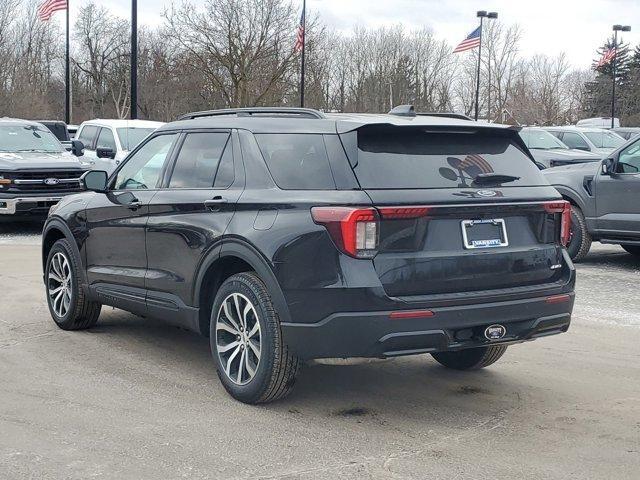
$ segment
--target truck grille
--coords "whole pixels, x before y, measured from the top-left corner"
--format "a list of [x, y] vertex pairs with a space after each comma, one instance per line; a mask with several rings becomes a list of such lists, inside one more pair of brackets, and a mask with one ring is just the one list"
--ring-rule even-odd
[[11, 172], [8, 176], [13, 182], [2, 190], [6, 192], [37, 193], [62, 192], [69, 192], [80, 191], [79, 177], [85, 172], [82, 170], [58, 170], [54, 171], [25, 171]]

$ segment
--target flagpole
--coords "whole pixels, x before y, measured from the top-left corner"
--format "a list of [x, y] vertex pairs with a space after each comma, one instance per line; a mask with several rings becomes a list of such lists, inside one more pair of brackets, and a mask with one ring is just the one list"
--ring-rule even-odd
[[137, 119], [137, 74], [138, 65], [137, 52], [138, 49], [137, 44], [137, 0], [132, 0], [131, 27], [131, 55], [130, 78], [130, 87], [131, 91], [130, 96], [130, 119], [134, 120]]
[[71, 123], [71, 106], [70, 83], [70, 13], [70, 9], [69, 0], [67, 0], [66, 19], [66, 48], [65, 71], [65, 122], [67, 125]]
[[[476, 84], [475, 107], [475, 113], [474, 117], [476, 122], [478, 120], [479, 100], [480, 78], [481, 54], [482, 43], [483, 23], [483, 19], [487, 12], [478, 12], [478, 16], [480, 16], [480, 38], [478, 52], [477, 68], [476, 79]], [[483, 15], [480, 14], [483, 13]]]
[[306, 0], [303, 0], [302, 27], [302, 32], [303, 40], [302, 44], [301, 61], [301, 67], [300, 90], [300, 105], [303, 109], [305, 105], [305, 61], [306, 39]]

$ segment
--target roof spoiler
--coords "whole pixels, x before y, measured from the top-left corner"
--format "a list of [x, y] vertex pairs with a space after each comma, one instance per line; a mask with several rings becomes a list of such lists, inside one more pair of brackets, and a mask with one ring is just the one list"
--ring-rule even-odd
[[408, 117], [425, 116], [442, 117], [458, 119], [463, 120], [467, 120], [471, 121], [472, 119], [464, 114], [460, 114], [451, 112], [415, 112], [414, 105], [399, 105], [390, 110], [388, 114], [397, 116]]
[[211, 110], [188, 113], [178, 117], [178, 120], [184, 120], [217, 116], [245, 116], [250, 117], [255, 115], [260, 116], [289, 117], [319, 119], [323, 119], [327, 117], [321, 112], [317, 110], [308, 108], [282, 107], [248, 107], [244, 108], [234, 108]]

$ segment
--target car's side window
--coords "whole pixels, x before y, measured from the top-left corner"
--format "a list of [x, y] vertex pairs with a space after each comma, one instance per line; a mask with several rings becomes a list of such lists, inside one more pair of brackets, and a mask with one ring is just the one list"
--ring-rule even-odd
[[565, 132], [562, 138], [562, 140], [568, 147], [573, 149], [590, 150], [589, 146], [585, 140], [579, 135], [575, 133], [571, 132]]
[[638, 140], [633, 143], [621, 151], [618, 158], [617, 169], [616, 169], [618, 173], [636, 173], [640, 172], [640, 140]]
[[98, 128], [97, 126], [87, 125], [83, 127], [78, 136], [78, 140], [79, 140], [84, 144], [85, 148], [92, 149], [93, 144]]
[[200, 132], [187, 134], [177, 157], [169, 183], [169, 188], [213, 188], [220, 161], [223, 156], [232, 155], [231, 143], [229, 134], [225, 132]]
[[102, 127], [97, 140], [96, 148], [106, 148], [116, 151], [116, 144], [115, 139], [113, 133], [110, 128]]
[[177, 134], [166, 134], [153, 137], [131, 156], [127, 160], [123, 166], [118, 172], [112, 187], [117, 190], [124, 189], [152, 189], [157, 187], [159, 182], [162, 169], [173, 144], [177, 138]]

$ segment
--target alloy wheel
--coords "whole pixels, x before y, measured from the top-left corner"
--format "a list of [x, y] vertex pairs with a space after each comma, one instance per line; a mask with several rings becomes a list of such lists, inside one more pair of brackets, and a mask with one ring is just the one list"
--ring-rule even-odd
[[226, 376], [237, 385], [245, 385], [251, 381], [255, 375], [260, 362], [262, 343], [261, 330], [256, 308], [247, 297], [239, 293], [232, 293], [225, 298], [220, 307], [216, 319], [216, 343], [218, 356]]
[[72, 294], [72, 277], [70, 263], [64, 254], [60, 252], [56, 252], [51, 259], [48, 272], [47, 285], [48, 294], [53, 311], [59, 318], [63, 318], [68, 312], [70, 307]]

